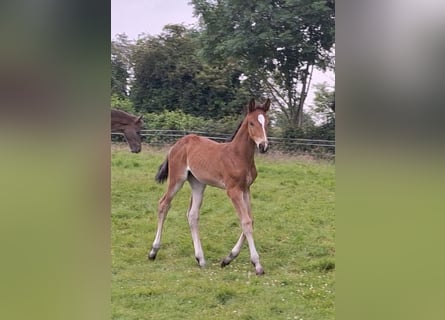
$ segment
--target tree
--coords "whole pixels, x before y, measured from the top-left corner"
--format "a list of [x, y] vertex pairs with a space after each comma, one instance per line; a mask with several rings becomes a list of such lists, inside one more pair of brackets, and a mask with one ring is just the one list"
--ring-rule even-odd
[[316, 89], [315, 94], [313, 110], [314, 111], [313, 116], [319, 123], [324, 124], [330, 122], [335, 121], [335, 91], [329, 88], [329, 86], [325, 83], [320, 83], [315, 85], [314, 85]]
[[188, 29], [182, 25], [166, 25], [161, 35], [141, 38], [136, 43], [132, 57], [134, 72], [134, 80], [132, 84], [131, 95], [136, 111], [145, 112], [156, 112], [180, 110], [192, 115], [199, 116], [209, 119], [220, 119], [234, 113], [239, 113], [248, 100], [248, 92], [243, 90], [239, 77], [241, 73], [237, 65], [233, 63], [219, 63], [215, 64], [204, 61], [199, 54], [198, 32], [192, 29]]
[[111, 42], [111, 94], [122, 99], [128, 96], [128, 90], [130, 75], [132, 70], [131, 61], [130, 57], [132, 49], [132, 43], [125, 34], [116, 35], [116, 40]]
[[112, 57], [111, 62], [111, 92], [112, 94], [122, 98], [127, 95], [127, 85], [128, 73], [122, 61], [115, 57]]
[[329, 88], [326, 83], [322, 83], [315, 85], [316, 89], [314, 101], [313, 111], [314, 111], [312, 116], [318, 121], [318, 125], [313, 128], [311, 134], [310, 138], [319, 139], [335, 140], [335, 91]]
[[130, 113], [134, 115], [135, 111], [131, 102], [128, 97], [123, 97], [119, 96], [116, 94], [112, 94], [111, 97], [111, 108], [115, 109], [119, 109]]
[[259, 88], [269, 96], [273, 97], [275, 103], [287, 121], [287, 125], [294, 128], [303, 126], [303, 108], [309, 87], [314, 67], [324, 70], [333, 66], [334, 28], [335, 13], [333, 0], [254, 0], [192, 0], [195, 10], [195, 14], [199, 16], [202, 30], [202, 35], [201, 39], [206, 57], [210, 60], [226, 61], [230, 59], [238, 60], [243, 72], [254, 89]]
[[160, 112], [164, 110], [174, 110], [179, 108], [181, 104], [182, 96], [186, 95], [187, 88], [193, 75], [196, 63], [193, 54], [194, 49], [191, 40], [191, 35], [187, 33], [185, 27], [178, 25], [173, 25], [164, 27], [164, 31], [159, 37], [149, 36], [139, 39], [136, 44], [134, 52], [132, 56], [134, 63], [134, 82], [132, 87], [131, 96], [133, 102], [136, 110], [151, 112]]

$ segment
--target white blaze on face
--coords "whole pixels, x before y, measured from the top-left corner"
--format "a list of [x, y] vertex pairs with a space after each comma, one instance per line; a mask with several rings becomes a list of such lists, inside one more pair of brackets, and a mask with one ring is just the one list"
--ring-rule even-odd
[[264, 137], [264, 141], [267, 148], [267, 137], [265, 129], [265, 118], [263, 114], [259, 114], [258, 117], [258, 121], [262, 126]]

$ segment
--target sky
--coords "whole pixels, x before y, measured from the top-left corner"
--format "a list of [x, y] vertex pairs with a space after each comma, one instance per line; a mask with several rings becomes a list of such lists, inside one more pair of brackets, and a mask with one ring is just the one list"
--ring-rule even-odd
[[111, 0], [111, 35], [113, 39], [116, 34], [125, 33], [131, 39], [137, 39], [140, 34], [144, 33], [152, 35], [160, 34], [164, 26], [168, 24], [174, 24], [183, 23], [186, 25], [194, 24], [199, 20], [193, 16], [193, 7], [188, 4], [189, 0]]
[[[164, 26], [168, 24], [177, 24], [182, 23], [187, 26], [192, 25], [197, 23], [198, 19], [193, 16], [193, 9], [192, 5], [188, 4], [190, 0], [111, 0], [111, 36], [113, 40], [117, 34], [125, 33], [131, 39], [136, 39], [142, 34], [157, 35], [161, 33]], [[333, 86], [335, 82], [335, 74], [331, 72], [324, 73], [320, 71], [314, 70], [311, 86], [305, 105], [312, 105], [314, 96], [314, 84], [326, 82], [328, 85]]]

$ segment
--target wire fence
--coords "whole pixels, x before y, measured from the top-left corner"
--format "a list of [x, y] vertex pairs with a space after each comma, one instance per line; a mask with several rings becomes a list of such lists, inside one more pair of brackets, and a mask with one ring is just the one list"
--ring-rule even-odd
[[[293, 154], [308, 154], [317, 158], [334, 159], [335, 157], [335, 140], [327, 140], [307, 139], [293, 138], [273, 137], [269, 136], [270, 149], [274, 151]], [[165, 130], [164, 130], [141, 130], [142, 142], [154, 146], [160, 147], [172, 144], [182, 137], [188, 134], [196, 134], [213, 140], [219, 142], [227, 141], [231, 136], [231, 134], [217, 133], [212, 133], [200, 131]], [[125, 142], [125, 139], [122, 133], [111, 132], [111, 138], [113, 142]]]

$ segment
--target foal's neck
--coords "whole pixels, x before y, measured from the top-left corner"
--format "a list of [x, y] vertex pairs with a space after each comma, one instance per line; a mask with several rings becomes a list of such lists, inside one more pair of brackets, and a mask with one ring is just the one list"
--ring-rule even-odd
[[236, 154], [243, 155], [247, 156], [247, 157], [252, 159], [252, 161], [253, 161], [255, 149], [255, 143], [250, 137], [248, 131], [247, 122], [243, 121], [238, 131], [230, 143], [231, 146], [236, 152], [237, 150]]

